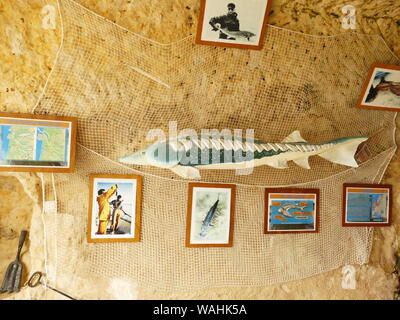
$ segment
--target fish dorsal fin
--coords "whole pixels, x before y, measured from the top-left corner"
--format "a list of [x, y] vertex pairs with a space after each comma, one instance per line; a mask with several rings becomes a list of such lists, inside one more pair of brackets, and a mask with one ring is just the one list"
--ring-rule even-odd
[[308, 142], [304, 139], [303, 139], [299, 131], [297, 130], [294, 131], [281, 142], [285, 143], [302, 142]]
[[306, 169], [311, 169], [311, 168], [308, 161], [308, 157], [304, 157], [306, 158], [296, 159], [292, 161], [297, 164], [299, 166]]

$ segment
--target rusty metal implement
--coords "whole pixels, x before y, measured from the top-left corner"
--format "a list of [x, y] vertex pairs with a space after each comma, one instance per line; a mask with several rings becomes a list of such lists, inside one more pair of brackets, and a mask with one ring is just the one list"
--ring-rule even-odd
[[24, 229], [21, 233], [18, 246], [18, 251], [16, 256], [16, 260], [11, 263], [10, 264], [7, 269], [2, 285], [0, 289], [0, 293], [6, 293], [19, 292], [23, 270], [23, 266], [20, 260], [20, 255], [27, 233]]
[[29, 279], [27, 283], [28, 286], [32, 288], [34, 288], [38, 286], [39, 285], [43, 285], [43, 286], [52, 290], [72, 300], [78, 300], [50, 286], [46, 283], [42, 281], [43, 273], [39, 271], [38, 271], [34, 273], [33, 273]]
[[393, 299], [396, 300], [400, 300], [400, 248], [398, 252], [395, 256], [396, 261], [395, 264], [393, 274], [397, 276], [398, 282], [398, 284], [395, 289]]

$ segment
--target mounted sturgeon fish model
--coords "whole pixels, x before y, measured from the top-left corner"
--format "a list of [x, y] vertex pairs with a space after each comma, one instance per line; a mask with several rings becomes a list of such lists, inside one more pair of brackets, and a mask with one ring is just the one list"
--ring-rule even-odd
[[169, 169], [181, 177], [189, 179], [201, 179], [199, 169], [243, 169], [265, 165], [281, 169], [288, 168], [287, 161], [293, 161], [302, 168], [309, 169], [308, 157], [317, 155], [331, 162], [352, 167], [359, 167], [354, 157], [359, 145], [368, 139], [367, 137], [348, 137], [317, 143], [308, 143], [303, 139], [298, 131], [294, 131], [280, 143], [270, 143], [259, 140], [241, 139], [231, 136], [208, 136], [178, 137], [158, 142], [132, 154], [118, 159], [123, 163], [139, 165], [147, 165]]

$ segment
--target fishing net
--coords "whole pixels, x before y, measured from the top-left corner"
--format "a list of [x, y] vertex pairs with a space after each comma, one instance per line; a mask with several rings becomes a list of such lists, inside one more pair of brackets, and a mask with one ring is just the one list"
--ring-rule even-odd
[[[44, 218], [46, 227], [49, 276], [55, 281], [58, 275], [77, 275], [81, 278], [124, 278], [142, 286], [170, 289], [196, 289], [221, 286], [259, 286], [308, 277], [348, 264], [363, 264], [368, 262], [372, 239], [372, 228], [341, 228], [341, 199], [343, 183], [379, 183], [395, 151], [395, 113], [391, 112], [357, 109], [355, 105], [370, 65], [375, 62], [392, 63], [399, 62], [380, 37], [350, 33], [329, 37], [310, 36], [269, 26], [263, 49], [259, 51], [220, 48], [195, 44], [192, 36], [168, 45], [158, 43], [132, 33], [108, 21], [70, 0], [61, 0], [60, 7], [63, 24], [63, 42], [45, 90], [35, 109], [35, 113], [79, 117], [76, 173], [70, 174], [56, 174], [54, 180], [44, 176], [45, 201], [56, 201], [57, 207], [46, 204]], [[175, 121], [179, 129], [191, 128], [200, 133], [201, 129], [254, 129], [256, 138], [277, 143], [293, 131], [298, 129], [307, 141], [314, 142], [349, 136], [368, 136], [369, 140], [357, 154], [358, 168], [350, 168], [334, 164], [318, 157], [310, 158], [311, 171], [292, 165], [284, 171], [266, 166], [256, 168], [251, 175], [238, 175], [232, 170], [201, 170], [202, 182], [231, 183], [237, 184], [233, 248], [185, 248], [185, 237], [188, 182], [169, 171], [152, 167], [122, 165], [116, 159], [147, 146], [146, 137], [150, 129], [160, 129], [168, 133], [170, 121]], [[89, 190], [89, 177], [91, 173], [104, 174], [143, 174], [143, 189], [141, 243], [102, 243], [90, 244], [86, 242]], [[321, 189], [320, 233], [264, 235], [263, 231], [264, 187], [280, 186]]]

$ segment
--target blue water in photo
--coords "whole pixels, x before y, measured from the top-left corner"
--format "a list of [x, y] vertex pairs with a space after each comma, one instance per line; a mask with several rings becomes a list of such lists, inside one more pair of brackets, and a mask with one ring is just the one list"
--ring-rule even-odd
[[[42, 152], [43, 140], [36, 139], [36, 149], [35, 160], [39, 160]], [[44, 132], [44, 128], [42, 127], [38, 127], [37, 130], [37, 136], [41, 135], [39, 134], [48, 135]]]
[[1, 146], [0, 153], [0, 160], [7, 160], [7, 157], [9, 145], [9, 141], [8, 136], [10, 133], [10, 126], [6, 125], [2, 125], [0, 128], [1, 132], [1, 137], [0, 148]]
[[[292, 213], [296, 212], [313, 213], [315, 212], [314, 201], [309, 199], [293, 200], [282, 200], [274, 199], [273, 203], [274, 202], [279, 202], [282, 204], [279, 206], [270, 206], [270, 217], [271, 215], [270, 222], [272, 224], [314, 224], [314, 214], [310, 215], [295, 215]], [[302, 210], [298, 208], [289, 209], [288, 211], [289, 215], [291, 215], [294, 217], [290, 217], [283, 215], [283, 213], [278, 210], [287, 204], [299, 205], [300, 203], [304, 203], [308, 205]], [[283, 219], [277, 219], [276, 216], [283, 216]]]

